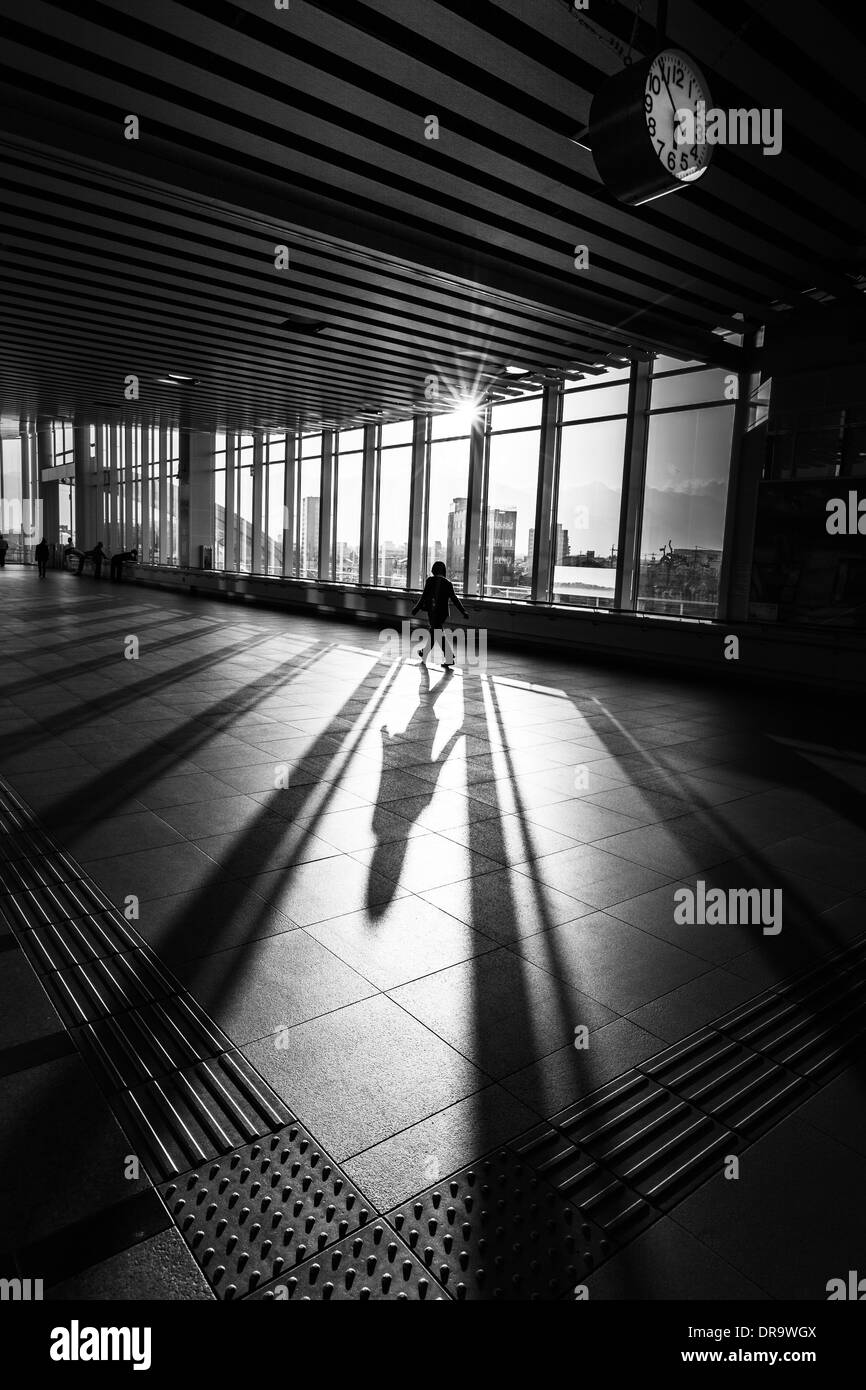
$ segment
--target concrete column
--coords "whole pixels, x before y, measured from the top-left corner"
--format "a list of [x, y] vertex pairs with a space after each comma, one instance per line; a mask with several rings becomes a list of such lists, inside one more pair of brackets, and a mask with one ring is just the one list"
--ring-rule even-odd
[[319, 561], [318, 576], [320, 580], [329, 580], [333, 578], [334, 479], [334, 431], [323, 431], [320, 504], [319, 545]]
[[630, 379], [618, 548], [618, 559], [614, 603], [614, 609], [635, 609], [638, 593], [640, 550], [645, 486], [651, 381], [651, 362], [632, 362]]
[[97, 533], [101, 520], [102, 474], [103, 461], [102, 454], [102, 429], [97, 426], [97, 457], [95, 470], [90, 467], [89, 428], [85, 426], [75, 426], [73, 433], [73, 453], [75, 469], [75, 546], [80, 549], [91, 548], [99, 537]]
[[150, 457], [151, 427], [142, 427], [141, 448], [141, 539], [140, 559], [142, 563], [149, 564], [151, 560], [152, 540], [152, 510], [150, 473]]
[[237, 571], [238, 559], [236, 498], [239, 442], [239, 435], [235, 432], [226, 432], [226, 492], [225, 515], [225, 572]]
[[251, 572], [255, 574], [265, 573], [265, 558], [266, 550], [264, 536], [265, 531], [264, 502], [265, 493], [263, 472], [264, 468], [264, 436], [258, 431], [253, 438], [252, 542]]
[[482, 505], [484, 485], [487, 406], [473, 418], [470, 435], [466, 520], [463, 568], [463, 595], [473, 595], [479, 592], [480, 563], [483, 546], [483, 509]]
[[424, 582], [424, 534], [427, 492], [427, 479], [429, 452], [428, 435], [428, 415], [416, 415], [414, 422], [411, 471], [408, 561], [407, 566], [407, 588], [420, 590]]
[[42, 509], [41, 532], [50, 544], [60, 542], [60, 501], [59, 496], [60, 484], [57, 480], [43, 481], [43, 472], [53, 469], [54, 462], [53, 439], [51, 425], [40, 424], [37, 430], [36, 442], [39, 483], [39, 493]]
[[543, 389], [539, 474], [536, 505], [531, 583], [531, 600], [545, 603], [549, 601], [552, 571], [555, 553], [552, 547], [555, 531], [557, 496], [557, 433], [562, 397], [560, 383], [548, 384]]
[[169, 521], [168, 510], [169, 502], [168, 479], [171, 468], [169, 457], [171, 432], [168, 428], [160, 428], [160, 457], [158, 486], [159, 510], [159, 558], [161, 564], [167, 564], [169, 553]]
[[375, 552], [376, 540], [376, 461], [380, 427], [374, 424], [366, 424], [364, 431], [364, 445], [362, 470], [359, 569], [359, 583], [369, 585], [375, 583], [376, 556]]
[[301, 432], [288, 432], [287, 437], [284, 491], [283, 530], [283, 561], [282, 574], [286, 577], [297, 575], [298, 555], [296, 547], [296, 497], [301, 441]]
[[187, 436], [188, 467], [187, 546], [187, 559], [183, 562], [193, 569], [201, 567], [201, 548], [214, 548], [215, 486], [214, 462], [215, 452], [215, 434], [207, 432], [190, 432]]
[[[767, 442], [767, 420], [752, 430], [748, 428], [752, 392], [760, 385], [760, 373], [749, 370], [739, 374], [731, 446], [731, 460], [719, 585], [718, 619], [734, 622], [748, 621], [755, 528], [759, 488], [766, 460]], [[747, 336], [744, 346], [751, 367], [759, 341], [764, 339], [761, 333]]]

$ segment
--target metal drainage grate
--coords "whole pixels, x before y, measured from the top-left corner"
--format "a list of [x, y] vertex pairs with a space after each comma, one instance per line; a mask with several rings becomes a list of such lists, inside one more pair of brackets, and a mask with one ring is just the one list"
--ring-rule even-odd
[[236, 1299], [291, 1271], [367, 1224], [375, 1213], [301, 1125], [294, 1121], [280, 1130], [170, 1183], [160, 1189], [167, 1206], [208, 1281], [221, 1299]]
[[510, 1150], [503, 1149], [396, 1209], [386, 1217], [414, 1254], [453, 1299], [530, 1300], [561, 1297], [611, 1252], [605, 1234], [560, 1196]]

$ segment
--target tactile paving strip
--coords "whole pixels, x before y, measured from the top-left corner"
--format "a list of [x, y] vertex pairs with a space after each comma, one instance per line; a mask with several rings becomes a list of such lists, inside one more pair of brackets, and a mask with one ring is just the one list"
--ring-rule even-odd
[[640, 1066], [639, 1070], [726, 1125], [751, 1139], [757, 1138], [812, 1092], [806, 1080], [740, 1043], [708, 1027]]
[[76, 1038], [80, 1048], [106, 1077], [112, 1089], [120, 1090], [132, 1088], [232, 1050], [233, 1044], [207, 1017], [189, 995], [179, 995], [88, 1024], [77, 1031]]
[[78, 878], [71, 882], [55, 883], [4, 895], [0, 900], [0, 913], [14, 930], [21, 932], [52, 925], [64, 925], [72, 920], [105, 912], [115, 913], [116, 909], [94, 885], [85, 879]]
[[561, 1130], [575, 1144], [662, 1210], [668, 1210], [715, 1172], [720, 1171], [724, 1156], [740, 1151], [742, 1138], [635, 1069], [553, 1117], [550, 1124]]
[[394, 1210], [386, 1218], [429, 1272], [453, 1298], [473, 1300], [530, 1300], [558, 1298], [576, 1285], [612, 1251], [604, 1232], [544, 1182], [529, 1166], [508, 1149], [502, 1149]]
[[122, 919], [115, 914], [105, 912], [76, 919], [67, 923], [34, 928], [20, 934], [20, 944], [40, 976], [75, 965], [83, 965], [95, 960], [138, 948], [140, 943], [136, 935]]
[[293, 1119], [292, 1113], [238, 1051], [234, 1050], [130, 1090], [118, 1091], [111, 1099], [112, 1108], [135, 1144], [140, 1158], [156, 1182], [160, 1182], [254, 1140]]
[[115, 1014], [179, 992], [180, 985], [159, 963], [154, 955], [144, 947], [48, 973], [42, 977], [43, 985], [67, 1025], [72, 1028], [93, 1020]]
[[380, 1301], [384, 1300], [417, 1301], [447, 1301], [447, 1295], [437, 1283], [429, 1278], [424, 1268], [387, 1226], [378, 1223], [366, 1227], [356, 1236], [327, 1249], [322, 1256], [307, 1261], [294, 1269], [291, 1274], [250, 1295], [250, 1299], [277, 1301]]
[[365, 1226], [375, 1213], [303, 1127], [294, 1120], [285, 1127], [161, 1187], [167, 1207], [209, 1283], [220, 1299], [237, 1299], [283, 1276]]
[[12, 894], [72, 882], [82, 877], [82, 872], [70, 857], [63, 851], [55, 849], [50, 857], [43, 852], [37, 857], [17, 857], [13, 860], [0, 863], [0, 895]]
[[565, 1198], [574, 1204], [603, 1230], [608, 1241], [617, 1246], [628, 1242], [658, 1218], [659, 1214], [645, 1199], [575, 1145], [552, 1125], [543, 1124], [509, 1145], [520, 1158], [529, 1164]]
[[715, 1023], [716, 1028], [809, 1080], [822, 1082], [830, 1079], [863, 1052], [866, 1042], [866, 985], [859, 956], [853, 956], [847, 966], [840, 960], [833, 975], [823, 968], [812, 981], [807, 976], [790, 987], [769, 991], [726, 1015]]

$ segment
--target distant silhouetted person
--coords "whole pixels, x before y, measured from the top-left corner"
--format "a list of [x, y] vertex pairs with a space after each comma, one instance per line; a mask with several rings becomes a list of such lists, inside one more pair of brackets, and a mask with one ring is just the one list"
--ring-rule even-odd
[[[451, 601], [453, 601], [463, 616], [468, 619], [469, 615], [455, 591], [453, 585], [446, 577], [446, 566], [442, 561], [436, 561], [432, 566], [421, 597], [411, 612], [413, 616], [423, 609], [427, 613], [431, 638], [431, 650], [435, 644], [437, 631], [442, 630], [449, 617]], [[443, 666], [448, 667], [454, 664], [450, 641], [443, 632], [442, 636], [443, 658]], [[447, 658], [450, 649], [452, 659]]]
[[138, 559], [138, 547], [126, 552], [119, 552], [112, 554], [109, 569], [111, 581], [121, 582], [123, 578], [123, 567], [126, 562], [136, 563]]
[[78, 573], [81, 574], [83, 569], [84, 561], [88, 558], [92, 560], [94, 569], [94, 578], [98, 581], [101, 577], [101, 570], [103, 561], [107, 558], [101, 540], [93, 549], [83, 552], [79, 561], [79, 568]]
[[40, 542], [35, 548], [34, 553], [38, 568], [38, 578], [45, 578], [47, 574], [47, 566], [50, 554], [50, 547], [43, 536]]
[[0, 568], [5, 568], [6, 556], [8, 549], [8, 542], [4, 536], [0, 533]]
[[82, 564], [82, 552], [77, 549], [71, 539], [64, 546], [62, 557], [62, 562], [65, 568], [70, 559], [77, 558]]

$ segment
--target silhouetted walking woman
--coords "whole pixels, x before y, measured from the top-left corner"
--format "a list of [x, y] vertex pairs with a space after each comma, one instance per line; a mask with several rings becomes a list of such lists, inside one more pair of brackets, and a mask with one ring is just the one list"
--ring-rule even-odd
[[[450, 611], [450, 603], [454, 602], [462, 615], [468, 620], [469, 615], [455, 591], [452, 583], [446, 578], [446, 565], [440, 561], [436, 561], [432, 566], [421, 597], [412, 611], [412, 617], [422, 609], [427, 613], [431, 638], [431, 649], [435, 645], [437, 631], [441, 631], [448, 620]], [[443, 668], [454, 665], [453, 652], [450, 642], [442, 631]], [[450, 649], [452, 659], [447, 658]]]

